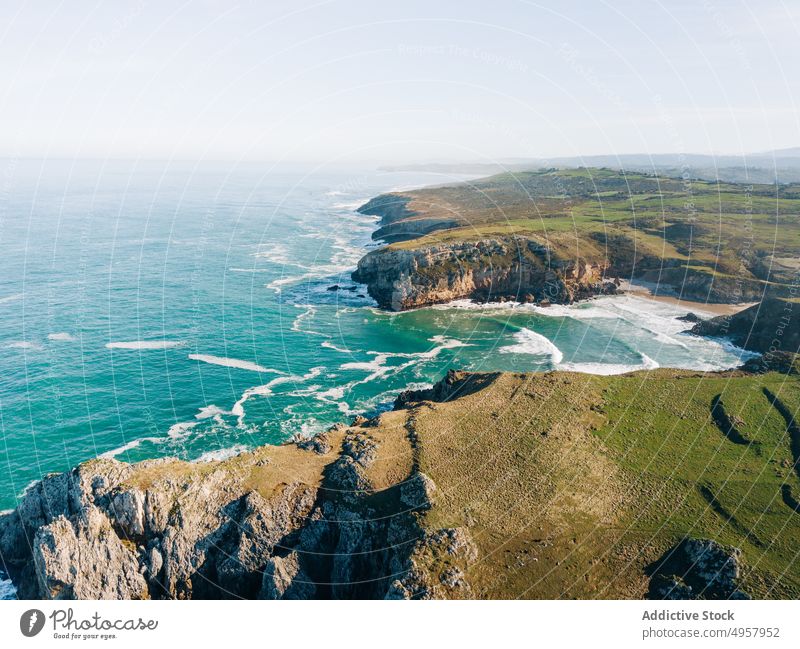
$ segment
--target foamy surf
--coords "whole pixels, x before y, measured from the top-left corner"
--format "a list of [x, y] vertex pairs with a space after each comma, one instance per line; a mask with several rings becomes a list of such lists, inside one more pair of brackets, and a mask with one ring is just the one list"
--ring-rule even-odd
[[291, 383], [303, 383], [319, 376], [326, 368], [322, 366], [313, 368], [308, 372], [301, 376], [294, 375], [282, 376], [275, 379], [265, 384], [249, 388], [243, 392], [240, 398], [234, 404], [229, 414], [237, 417], [237, 423], [240, 427], [244, 425], [245, 411], [244, 407], [247, 401], [252, 398], [258, 396], [271, 396], [275, 387], [282, 384]]
[[559, 348], [544, 336], [526, 328], [523, 328], [517, 332], [513, 336], [518, 343], [500, 348], [500, 353], [527, 354], [525, 355], [547, 356], [553, 365], [557, 365], [561, 363], [563, 359], [563, 354]]
[[199, 463], [226, 460], [241, 454], [247, 451], [248, 447], [242, 444], [238, 444], [228, 448], [205, 452], [192, 462]]
[[42, 349], [39, 344], [29, 341], [13, 341], [6, 344], [5, 347], [11, 349], [38, 350]]
[[656, 369], [660, 366], [657, 362], [645, 354], [640, 354], [641, 358], [641, 363], [637, 365], [633, 364], [599, 363], [560, 363], [557, 368], [559, 370], [598, 375], [614, 375], [623, 374], [635, 371]]
[[0, 304], [4, 304], [12, 302], [21, 299], [24, 295], [21, 293], [17, 293], [0, 298]]
[[117, 448], [105, 452], [97, 456], [104, 459], [112, 459], [125, 452], [136, 448], [145, 442], [151, 442], [149, 443], [159, 444], [164, 442], [166, 438], [154, 437], [146, 437], [134, 440], [133, 440]]
[[189, 359], [214, 365], [263, 373], [269, 373], [284, 374], [281, 371], [265, 367], [256, 363], [239, 359], [202, 354], [188, 354]]
[[17, 599], [16, 593], [17, 593], [16, 589], [10, 579], [6, 578], [4, 574], [0, 572], [0, 600], [13, 600]]
[[177, 348], [185, 345], [184, 341], [166, 340], [160, 340], [146, 341], [141, 340], [137, 341], [126, 341], [110, 342], [105, 344], [106, 349], [114, 349], [137, 350], [143, 351], [148, 350], [159, 350]]
[[49, 341], [60, 342], [71, 342], [75, 340], [74, 336], [67, 332], [57, 332], [55, 333], [48, 334], [47, 338]]

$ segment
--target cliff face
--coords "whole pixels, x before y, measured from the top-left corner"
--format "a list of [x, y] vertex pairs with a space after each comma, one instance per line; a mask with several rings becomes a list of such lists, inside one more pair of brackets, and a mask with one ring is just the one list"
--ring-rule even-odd
[[[354, 278], [368, 284], [370, 292], [384, 308], [403, 309], [464, 297], [483, 299], [544, 299], [562, 303], [605, 290], [597, 283], [604, 277], [636, 278], [655, 283], [685, 298], [718, 303], [756, 302], [768, 288], [774, 296], [791, 296], [796, 273], [799, 192], [793, 187], [781, 187], [780, 225], [786, 236], [777, 243], [769, 233], [775, 228], [774, 186], [747, 186], [696, 181], [689, 186], [681, 179], [589, 168], [577, 170], [548, 169], [502, 174], [468, 182], [379, 195], [360, 208], [360, 212], [381, 217], [373, 238], [389, 243], [385, 256], [373, 251], [362, 261]], [[530, 258], [528, 244], [547, 246], [549, 262]], [[432, 259], [443, 266], [437, 270], [430, 267]]]
[[[167, 458], [130, 465], [113, 460], [92, 460], [67, 473], [47, 476], [22, 498], [16, 511], [0, 517], [0, 565], [9, 572], [22, 598], [254, 598], [277, 599], [344, 598], [722, 598], [753, 596], [795, 598], [799, 595], [794, 547], [800, 525], [797, 501], [798, 434], [795, 422], [800, 378], [759, 368], [759, 375], [739, 371], [717, 374], [660, 370], [605, 377], [559, 372], [532, 375], [451, 373], [432, 389], [401, 394], [394, 410], [287, 445], [263, 447], [224, 461], [191, 464]], [[673, 434], [669, 447], [662, 447], [666, 426]]]
[[483, 301], [511, 300], [533, 302], [568, 303], [602, 293], [614, 293], [617, 286], [604, 278], [608, 264], [553, 259], [549, 248], [532, 239], [516, 237], [424, 246], [411, 249], [387, 248], [371, 252], [361, 259], [353, 276], [354, 281], [367, 284], [369, 294], [377, 301], [380, 307], [396, 311], [467, 298]]
[[781, 352], [793, 354], [800, 352], [800, 303], [789, 300], [771, 297], [767, 297], [759, 303], [731, 316], [719, 316], [695, 325], [689, 332], [698, 335], [724, 337], [729, 338], [736, 345], [750, 350], [767, 354]]
[[[166, 459], [131, 465], [112, 460], [92, 460], [67, 473], [47, 476], [26, 494], [15, 511], [0, 517], [0, 556], [23, 599], [261, 598], [265, 599], [430, 597], [446, 587], [432, 583], [428, 574], [415, 570], [413, 555], [418, 549], [474, 557], [474, 550], [465, 531], [448, 529], [423, 532], [416, 520], [429, 505], [433, 483], [413, 467], [411, 447], [402, 431], [394, 439], [368, 424], [347, 428], [341, 425], [310, 440], [278, 447], [265, 447], [226, 461], [192, 464]], [[385, 452], [394, 459], [388, 475], [373, 468]], [[445, 592], [457, 593], [459, 585], [452, 585]], [[413, 573], [413, 581], [402, 581]]]
[[409, 207], [410, 198], [402, 194], [390, 193], [375, 197], [358, 209], [359, 213], [381, 217], [379, 227], [372, 235], [373, 240], [389, 243], [414, 239], [439, 230], [447, 229], [458, 226], [457, 220], [438, 217], [427, 218], [420, 216]]

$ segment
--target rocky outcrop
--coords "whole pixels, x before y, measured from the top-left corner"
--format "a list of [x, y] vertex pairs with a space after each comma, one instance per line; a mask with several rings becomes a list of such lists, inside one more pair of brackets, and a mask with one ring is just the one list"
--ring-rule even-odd
[[279, 485], [266, 497], [251, 485], [259, 454], [238, 458], [236, 464], [187, 465], [167, 459], [128, 465], [111, 459], [90, 461], [69, 473], [47, 476], [26, 494], [16, 511], [0, 518], [0, 551], [22, 598], [121, 599], [255, 596], [261, 587], [261, 572], [276, 545], [301, 526], [316, 500], [316, 488], [299, 482]]
[[789, 375], [796, 375], [800, 374], [800, 354], [775, 351], [777, 352], [769, 352], [755, 358], [749, 359], [742, 365], [740, 369], [745, 371], [759, 374], [773, 371]]
[[648, 599], [665, 599], [669, 600], [690, 599], [749, 599], [748, 595], [740, 590], [738, 586], [741, 571], [740, 564], [741, 550], [725, 547], [714, 541], [702, 539], [685, 539], [667, 553], [653, 568], [648, 595]]
[[733, 315], [716, 317], [697, 324], [688, 331], [696, 335], [728, 338], [735, 344], [746, 349], [769, 355], [781, 352], [792, 354], [800, 352], [800, 303], [791, 300], [772, 297], [766, 297], [761, 302]]
[[[721, 478], [744, 465], [741, 476], [758, 476], [760, 490], [752, 490], [744, 513], [770, 510], [792, 534], [798, 528], [797, 497], [792, 488], [798, 455], [794, 415], [789, 408], [797, 377], [756, 376], [739, 370], [724, 373], [725, 392], [711, 402], [712, 418], [706, 423], [709, 393], [698, 388], [710, 375], [662, 369], [649, 374], [647, 395], [637, 395], [643, 374], [601, 378], [572, 372], [475, 374], [453, 371], [431, 389], [403, 393], [392, 411], [331, 428], [315, 439], [257, 449], [223, 461], [191, 463], [165, 459], [131, 465], [112, 460], [92, 460], [69, 472], [47, 476], [23, 495], [15, 512], [0, 516], [0, 565], [11, 574], [22, 598], [259, 598], [270, 599], [603, 597], [695, 597], [708, 598], [797, 596], [796, 582], [781, 576], [791, 574], [794, 555], [789, 545], [772, 550], [738, 514], [740, 491], [726, 492], [722, 483], [695, 483], [702, 500], [686, 501], [676, 518], [674, 492], [660, 493], [661, 485], [692, 485], [697, 480], [696, 463], [664, 463], [669, 479], [639, 469], [626, 450], [601, 440], [620, 401], [633, 414], [618, 430], [653, 447], [662, 440], [663, 427], [648, 432], [640, 421], [674, 421], [674, 406], [700, 415], [686, 420], [695, 459], [704, 455], [722, 463]], [[768, 398], [748, 400], [747, 421], [772, 421], [769, 434], [737, 439], [752, 432], [739, 415], [742, 401], [756, 387]], [[742, 553], [701, 537], [674, 543], [687, 533], [713, 539], [723, 521], [726, 541], [740, 546]], [[720, 453], [720, 431], [736, 444], [754, 440], [736, 454]], [[757, 559], [770, 551], [771, 565], [763, 571]], [[635, 525], [643, 511], [648, 515], [644, 529]], [[645, 565], [672, 545], [656, 564]], [[780, 418], [765, 416], [775, 408]]]
[[607, 264], [575, 260], [561, 260], [554, 258], [548, 247], [533, 239], [521, 237], [512, 237], [427, 245], [410, 249], [389, 247], [371, 252], [361, 259], [353, 276], [354, 280], [367, 285], [369, 293], [381, 308], [397, 311], [467, 298], [483, 301], [516, 301], [554, 303], [569, 303], [599, 294], [616, 292], [616, 285], [605, 277]]
[[[66, 599], [231, 598], [297, 599], [318, 598], [385, 598], [396, 580], [418, 569], [412, 555], [426, 536], [418, 521], [430, 507], [436, 488], [431, 479], [413, 469], [404, 478], [392, 469], [393, 481], [376, 488], [373, 473], [386, 432], [376, 427], [376, 421], [364, 420], [354, 427], [336, 426], [316, 438], [278, 447], [264, 447], [228, 460], [194, 464], [165, 459], [130, 465], [111, 459], [90, 461], [67, 473], [47, 476], [26, 494], [15, 511], [0, 517], [0, 554], [22, 598]], [[410, 444], [401, 430], [401, 446]], [[421, 596], [418, 588], [407, 596]], [[398, 440], [390, 443], [396, 454]]]
[[496, 373], [478, 373], [455, 370], [448, 370], [445, 377], [429, 388], [420, 390], [408, 390], [401, 392], [395, 400], [394, 407], [400, 409], [420, 401], [429, 401], [444, 402], [473, 393], [490, 385], [500, 374]]

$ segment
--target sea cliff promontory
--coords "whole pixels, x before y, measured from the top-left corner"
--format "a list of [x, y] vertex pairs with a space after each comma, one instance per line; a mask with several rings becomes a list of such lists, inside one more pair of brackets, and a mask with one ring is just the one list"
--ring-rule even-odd
[[451, 372], [434, 388], [403, 393], [391, 411], [280, 446], [264, 446], [225, 460], [192, 463], [166, 458], [132, 465], [109, 459], [91, 460], [66, 473], [49, 475], [28, 490], [14, 511], [0, 516], [0, 556], [22, 598], [254, 598], [277, 599], [338, 598], [798, 598], [800, 591], [796, 554], [800, 531], [800, 481], [796, 416], [800, 405], [800, 376], [766, 371], [706, 373], [660, 369], [610, 377], [562, 372], [531, 374]]
[[[619, 279], [650, 281], [659, 291], [688, 299], [716, 303], [757, 302], [768, 288], [776, 296], [788, 295], [798, 269], [796, 260], [800, 255], [800, 188], [796, 186], [745, 185], [670, 178], [605, 169], [580, 168], [509, 173], [469, 182], [379, 195], [359, 208], [360, 213], [381, 217], [373, 238], [388, 244], [363, 256], [352, 279], [367, 285], [367, 290], [383, 309], [401, 310], [466, 298], [482, 301], [519, 301], [562, 304], [616, 290]], [[780, 223], [782, 236], [776, 241], [773, 229]]]

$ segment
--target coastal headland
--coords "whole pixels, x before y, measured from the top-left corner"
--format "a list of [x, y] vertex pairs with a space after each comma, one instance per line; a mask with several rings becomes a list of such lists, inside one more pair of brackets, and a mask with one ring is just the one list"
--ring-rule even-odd
[[[800, 463], [798, 329], [793, 279], [800, 253], [797, 188], [692, 182], [693, 208], [687, 221], [685, 181], [579, 168], [502, 175], [466, 184], [387, 194], [370, 201], [360, 210], [382, 217], [375, 237], [391, 243], [364, 256], [354, 274], [384, 309], [401, 310], [460, 299], [556, 304], [618, 292], [628, 279], [651, 284], [670, 298], [725, 304], [758, 303], [704, 322], [686, 321], [694, 334], [730, 338], [738, 345], [764, 354], [741, 368], [718, 373], [657, 368], [608, 377], [576, 373], [471, 373], [452, 370], [432, 388], [400, 393], [392, 409], [369, 419], [358, 417], [315, 436], [245, 452], [229, 459], [190, 463], [168, 458], [128, 464], [111, 459], [93, 459], [68, 472], [46, 476], [23, 495], [14, 511], [0, 515], [0, 555], [22, 598], [253, 598], [276, 599], [341, 598], [800, 598]], [[785, 235], [778, 244], [768, 238], [779, 222]]]

